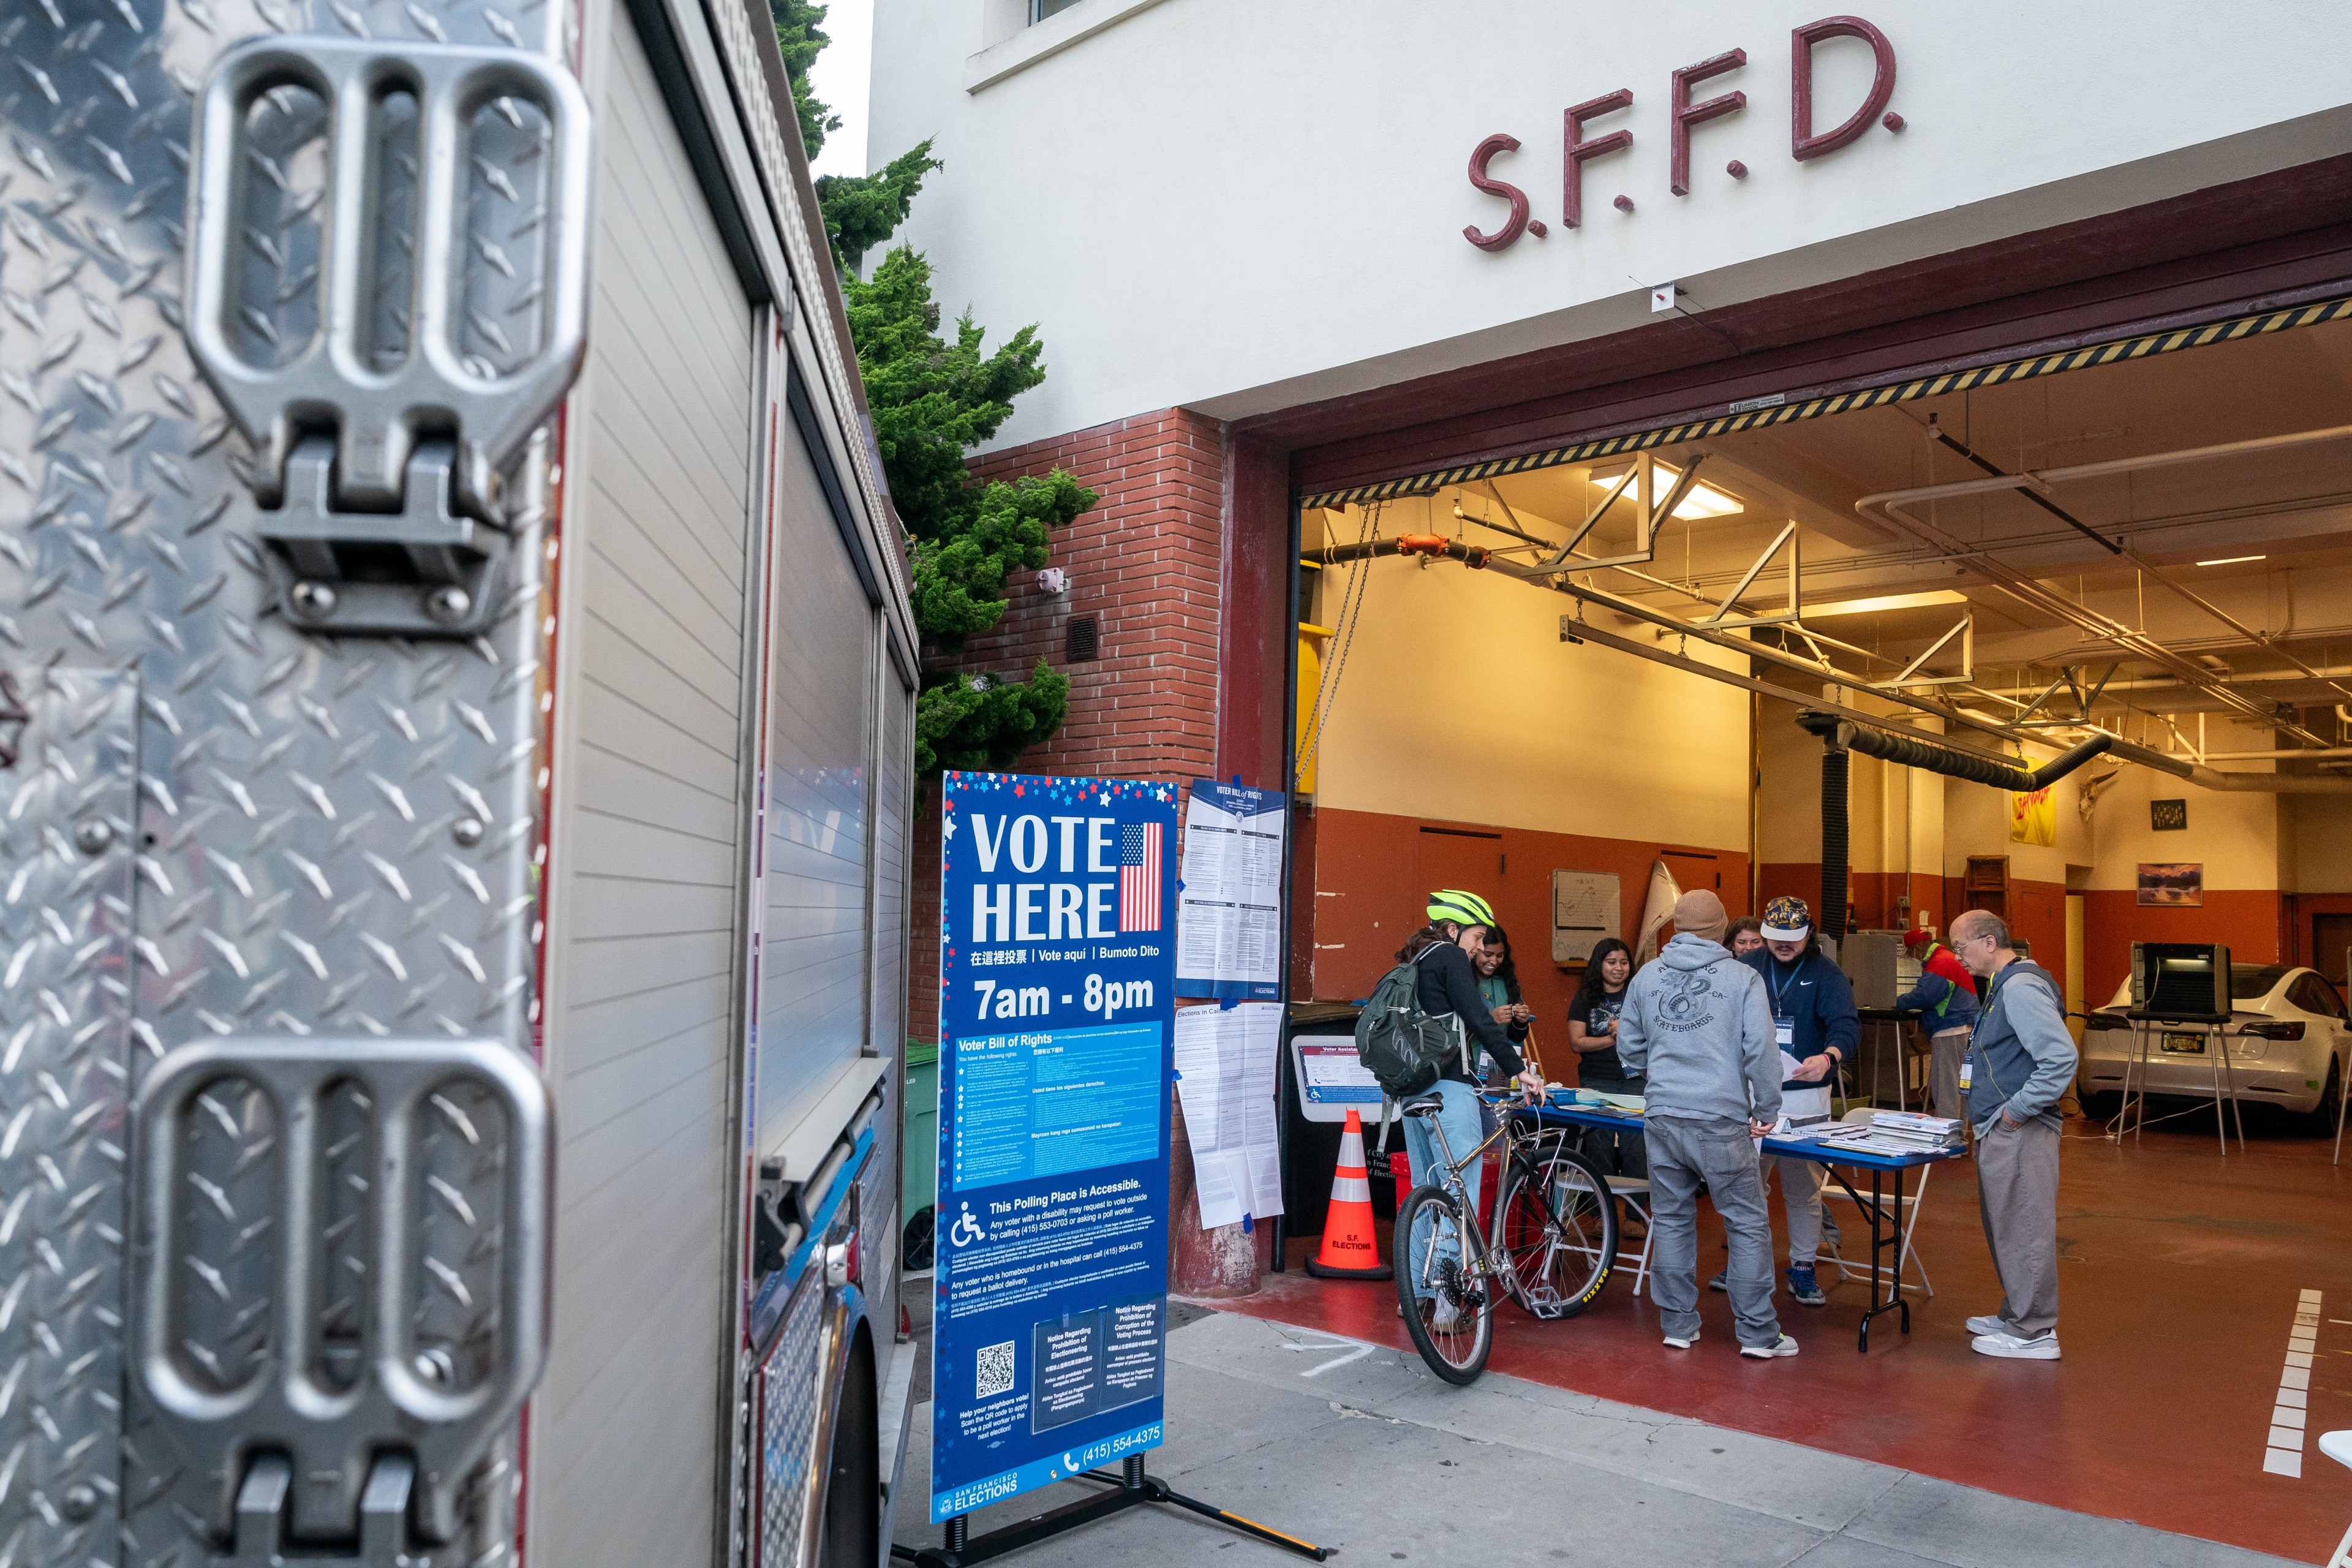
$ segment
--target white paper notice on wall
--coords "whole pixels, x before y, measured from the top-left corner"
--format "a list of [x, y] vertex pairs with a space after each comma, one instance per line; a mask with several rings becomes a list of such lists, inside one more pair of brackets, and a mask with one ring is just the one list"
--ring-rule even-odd
[[1179, 887], [1176, 967], [1178, 996], [1276, 1001], [1281, 997], [1281, 900], [1288, 802], [1284, 793], [1201, 780], [1190, 784]]
[[1275, 1070], [1283, 1009], [1276, 1004], [1244, 1003], [1228, 1006], [1192, 1006], [1176, 1014], [1174, 1041], [1179, 1095], [1192, 1157], [1203, 1229], [1280, 1215], [1283, 1209], [1276, 1128]]
[[1552, 957], [1555, 963], [1581, 963], [1588, 959], [1593, 946], [1602, 938], [1620, 934], [1622, 923], [1621, 885], [1618, 874], [1555, 869], [1553, 875]]

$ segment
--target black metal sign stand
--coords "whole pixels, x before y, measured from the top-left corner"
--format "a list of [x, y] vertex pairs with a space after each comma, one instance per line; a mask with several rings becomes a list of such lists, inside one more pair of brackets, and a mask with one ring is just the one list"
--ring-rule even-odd
[[936, 1548], [915, 1549], [893, 1542], [892, 1560], [915, 1563], [919, 1568], [968, 1568], [1051, 1538], [1085, 1524], [1147, 1504], [1167, 1502], [1318, 1563], [1329, 1559], [1334, 1550], [1305, 1542], [1172, 1490], [1166, 1483], [1146, 1473], [1142, 1455], [1125, 1458], [1118, 1475], [1104, 1470], [1082, 1471], [1069, 1479], [1097, 1483], [1108, 1489], [1094, 1496], [973, 1539], [968, 1532], [968, 1516], [959, 1515], [944, 1522], [942, 1544]]

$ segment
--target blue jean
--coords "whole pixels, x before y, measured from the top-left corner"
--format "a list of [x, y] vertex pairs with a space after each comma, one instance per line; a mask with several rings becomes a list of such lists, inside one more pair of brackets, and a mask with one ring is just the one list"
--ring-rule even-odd
[[[1459, 1162], [1483, 1141], [1481, 1103], [1472, 1085], [1455, 1080], [1441, 1079], [1434, 1089], [1443, 1103], [1437, 1119], [1452, 1159]], [[1412, 1185], [1418, 1187], [1433, 1182], [1442, 1155], [1425, 1118], [1406, 1116], [1402, 1122]], [[1460, 1173], [1472, 1207], [1464, 1223], [1475, 1226], [1481, 1163], [1475, 1161]], [[1423, 1256], [1433, 1219], [1425, 1213], [1417, 1216], [1413, 1232], [1408, 1239], [1409, 1257], [1416, 1259]], [[1438, 1239], [1437, 1256], [1460, 1261], [1458, 1240], [1443, 1235]]]

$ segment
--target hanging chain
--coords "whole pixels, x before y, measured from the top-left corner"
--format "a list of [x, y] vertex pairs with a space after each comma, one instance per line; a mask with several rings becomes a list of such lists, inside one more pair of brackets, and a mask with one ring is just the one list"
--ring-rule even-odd
[[[1316, 755], [1323, 731], [1333, 706], [1362, 607], [1370, 563], [1370, 555], [1361, 553], [1350, 565], [1337, 627], [1338, 657], [1320, 679], [1310, 726], [1295, 767], [1295, 774], [1305, 770]], [[1357, 543], [1360, 549], [1376, 536], [1379, 519], [1386, 502], [1376, 502], [1364, 507]]]

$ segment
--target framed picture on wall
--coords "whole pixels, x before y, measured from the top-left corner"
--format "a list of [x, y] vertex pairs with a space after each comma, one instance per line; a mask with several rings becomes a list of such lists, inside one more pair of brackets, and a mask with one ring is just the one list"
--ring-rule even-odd
[[2188, 825], [2187, 803], [2185, 799], [2150, 800], [2151, 831], [2185, 831]]
[[2142, 906], [2178, 907], [2202, 907], [2202, 863], [2138, 863], [2137, 874], [2137, 903]]

